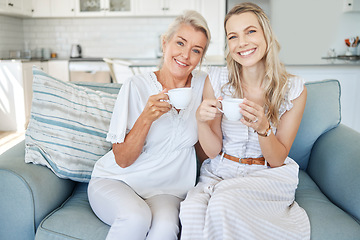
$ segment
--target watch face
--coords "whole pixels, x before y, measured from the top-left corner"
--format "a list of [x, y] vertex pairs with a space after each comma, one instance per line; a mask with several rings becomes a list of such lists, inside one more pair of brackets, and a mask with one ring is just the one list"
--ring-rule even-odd
[[269, 128], [266, 132], [265, 134], [266, 136], [270, 136], [272, 129], [271, 131], [271, 127], [269, 127]]
[[266, 136], [269, 136], [271, 133], [271, 129], [269, 129], [266, 134]]

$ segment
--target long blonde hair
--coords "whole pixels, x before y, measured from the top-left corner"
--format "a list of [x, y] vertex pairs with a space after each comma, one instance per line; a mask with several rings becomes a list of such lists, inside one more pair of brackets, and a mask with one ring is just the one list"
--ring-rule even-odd
[[[263, 31], [267, 47], [264, 58], [265, 60], [265, 72], [264, 81], [265, 94], [264, 92], [266, 114], [269, 121], [275, 126], [277, 126], [279, 122], [279, 110], [282, 102], [288, 89], [288, 78], [292, 75], [287, 72], [282, 62], [280, 61], [279, 56], [280, 46], [272, 30], [269, 19], [261, 8], [257, 5], [252, 3], [246, 2], [247, 3], [242, 3], [235, 6], [229, 11], [225, 18], [224, 23], [225, 33], [226, 31], [226, 25], [231, 16], [247, 12], [251, 12], [255, 14]], [[243, 98], [243, 94], [240, 76], [243, 67], [233, 59], [228, 52], [226, 59], [229, 72], [229, 81], [227, 85], [230, 85], [235, 91], [232, 96]]]

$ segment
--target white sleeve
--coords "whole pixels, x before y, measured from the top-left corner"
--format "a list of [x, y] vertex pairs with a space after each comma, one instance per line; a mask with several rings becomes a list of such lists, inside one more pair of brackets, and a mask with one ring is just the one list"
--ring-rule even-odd
[[115, 103], [109, 129], [106, 140], [112, 143], [119, 143], [123, 142], [127, 133], [127, 129], [129, 114], [129, 101], [130, 95], [131, 83], [130, 79], [124, 83], [121, 88], [118, 94], [117, 99]]
[[217, 97], [221, 96], [221, 84], [224, 73], [224, 68], [222, 67], [211, 67], [210, 69], [209, 67], [208, 73], [209, 79], [214, 91], [215, 97], [215, 98], [219, 98]]
[[287, 111], [292, 110], [290, 109], [294, 106], [293, 105], [292, 101], [298, 97], [300, 96], [304, 89], [305, 80], [303, 78], [296, 76], [290, 78], [288, 83], [289, 89], [285, 97], [285, 101], [281, 104], [279, 111], [279, 115], [280, 117]]
[[303, 92], [304, 88], [305, 81], [303, 78], [296, 76], [289, 79], [289, 84], [290, 86], [289, 93], [288, 97], [290, 101], [291, 101], [299, 97], [302, 92]]

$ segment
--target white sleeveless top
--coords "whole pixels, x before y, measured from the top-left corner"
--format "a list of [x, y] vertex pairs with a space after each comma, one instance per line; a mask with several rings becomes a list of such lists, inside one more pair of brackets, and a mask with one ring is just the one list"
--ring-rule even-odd
[[[223, 136], [223, 147], [222, 151], [230, 155], [242, 158], [254, 158], [261, 157], [262, 154], [257, 134], [253, 129], [246, 126], [239, 121], [230, 121], [223, 117], [221, 125]], [[231, 97], [231, 89], [225, 88], [221, 91], [222, 86], [228, 82], [228, 71], [226, 67], [220, 68], [218, 67], [209, 69], [209, 78], [214, 90], [215, 96], [217, 99], [221, 95], [224, 99]], [[288, 91], [282, 104], [279, 111], [279, 118], [287, 111], [293, 107], [292, 101], [298, 97], [303, 92], [305, 80], [299, 77], [294, 77], [289, 79], [288, 87]], [[272, 126], [273, 133], [276, 133], [276, 128]]]
[[[142, 152], [136, 161], [130, 166], [126, 168], [122, 168], [115, 162], [115, 158], [112, 150], [97, 161], [92, 174], [92, 178], [109, 178], [123, 181], [131, 187], [136, 193], [145, 198], [160, 194], [168, 194], [184, 198], [188, 190], [194, 186], [196, 178], [196, 157], [194, 145], [198, 140], [196, 119], [195, 116], [196, 111], [202, 100], [202, 95], [204, 83], [207, 74], [200, 71], [193, 71], [192, 74], [191, 86], [193, 90], [191, 103], [187, 108], [178, 112], [173, 108], [167, 113], [163, 115], [153, 123], [146, 138]], [[107, 140], [113, 143], [119, 143], [123, 142], [126, 135], [130, 130], [142, 112], [148, 100], [149, 96], [159, 93], [162, 89], [162, 85], [158, 82], [155, 74], [153, 72], [135, 76], [127, 80], [122, 87], [118, 95], [110, 124], [110, 128], [107, 136]]]

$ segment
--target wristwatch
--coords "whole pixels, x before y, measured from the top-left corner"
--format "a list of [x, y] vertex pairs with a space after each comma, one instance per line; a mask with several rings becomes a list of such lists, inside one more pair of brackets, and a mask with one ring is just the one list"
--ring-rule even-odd
[[271, 133], [271, 126], [269, 123], [269, 126], [265, 131], [264, 133], [260, 133], [256, 131], [255, 132], [260, 136], [264, 137], [268, 137]]

